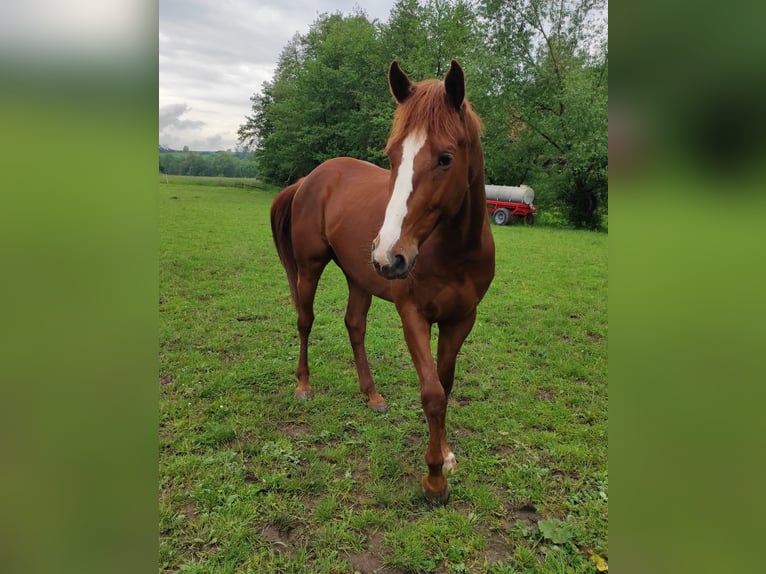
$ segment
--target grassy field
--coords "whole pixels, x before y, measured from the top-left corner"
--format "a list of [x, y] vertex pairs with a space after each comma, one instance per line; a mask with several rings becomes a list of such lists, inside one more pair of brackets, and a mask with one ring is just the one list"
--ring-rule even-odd
[[235, 188], [267, 190], [272, 188], [257, 178], [235, 178], [208, 176], [195, 176], [173, 175], [161, 174], [160, 179], [161, 184], [180, 184]]
[[388, 572], [596, 573], [598, 557], [608, 558], [607, 371], [607, 238], [606, 234], [524, 226], [493, 227], [497, 246], [497, 277], [479, 308], [478, 320], [460, 355], [447, 421], [448, 440], [458, 459], [458, 472], [450, 477], [452, 495], [447, 507], [430, 507], [420, 495], [419, 477], [424, 473], [427, 427], [420, 406], [418, 384], [393, 305], [375, 300], [369, 315], [367, 349], [378, 388], [389, 404], [388, 414], [369, 411], [359, 391], [343, 318], [345, 311], [345, 282], [338, 268], [329, 265], [318, 289], [310, 358], [315, 399], [303, 404], [293, 400], [298, 341], [286, 279], [271, 241], [268, 212], [275, 191], [212, 186], [161, 176], [159, 185], [160, 241], [160, 572], [226, 573], [231, 572]]

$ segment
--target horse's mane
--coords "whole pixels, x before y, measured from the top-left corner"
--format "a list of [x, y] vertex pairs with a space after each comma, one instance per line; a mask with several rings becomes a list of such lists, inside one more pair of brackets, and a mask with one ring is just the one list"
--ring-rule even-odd
[[438, 80], [427, 80], [415, 84], [412, 93], [396, 109], [386, 151], [399, 142], [411, 131], [421, 128], [430, 136], [437, 135], [458, 143], [464, 138], [469, 146], [477, 143], [483, 127], [482, 122], [468, 101], [465, 99], [458, 114], [449, 100], [443, 82]]

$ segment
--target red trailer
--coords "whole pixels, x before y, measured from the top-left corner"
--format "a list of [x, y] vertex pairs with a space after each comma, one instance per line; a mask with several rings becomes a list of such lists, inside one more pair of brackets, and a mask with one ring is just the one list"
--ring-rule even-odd
[[533, 204], [534, 192], [529, 186], [523, 185], [518, 187], [508, 186], [486, 185], [487, 205], [487, 210], [493, 222], [498, 225], [505, 225], [514, 220], [523, 221], [530, 225], [534, 224], [537, 207]]

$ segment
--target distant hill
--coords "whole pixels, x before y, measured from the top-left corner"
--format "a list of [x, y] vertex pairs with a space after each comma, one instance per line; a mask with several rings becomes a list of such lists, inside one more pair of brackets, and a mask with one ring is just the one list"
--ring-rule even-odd
[[159, 154], [170, 153], [189, 153], [205, 155], [215, 154], [222, 153], [231, 153], [238, 157], [244, 157], [250, 152], [241, 151], [237, 151], [233, 152], [230, 150], [201, 151], [193, 150], [177, 150], [161, 144], [159, 146]]

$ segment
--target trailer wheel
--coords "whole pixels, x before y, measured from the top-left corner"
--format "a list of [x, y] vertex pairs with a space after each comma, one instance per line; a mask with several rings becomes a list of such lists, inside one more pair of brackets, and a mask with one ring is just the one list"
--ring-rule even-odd
[[496, 225], [504, 225], [508, 223], [509, 217], [509, 212], [504, 208], [500, 208], [495, 211], [493, 215], [493, 220]]
[[526, 215], [525, 219], [527, 224], [531, 226], [532, 225], [534, 225], [535, 221], [535, 215], [532, 213], [530, 213]]

